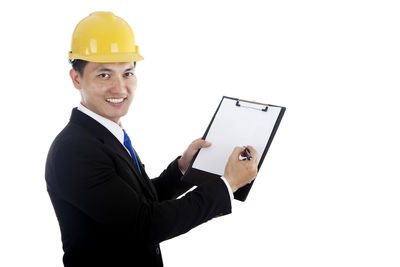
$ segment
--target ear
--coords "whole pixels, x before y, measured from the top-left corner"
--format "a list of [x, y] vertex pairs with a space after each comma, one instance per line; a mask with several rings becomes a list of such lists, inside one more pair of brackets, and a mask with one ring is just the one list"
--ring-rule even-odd
[[77, 70], [71, 69], [70, 72], [70, 76], [72, 81], [75, 88], [80, 90], [82, 88], [81, 86], [80, 77], [81, 79], [79, 72], [75, 71]]

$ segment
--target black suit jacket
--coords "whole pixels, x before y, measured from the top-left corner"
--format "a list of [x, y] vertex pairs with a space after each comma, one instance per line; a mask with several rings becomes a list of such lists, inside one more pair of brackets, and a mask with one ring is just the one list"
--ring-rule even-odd
[[213, 218], [231, 212], [231, 205], [227, 188], [223, 181], [219, 179], [200, 186], [179, 199], [175, 199], [191, 187], [181, 181], [181, 175], [176, 158], [159, 177], [151, 180], [146, 174], [145, 167], [138, 158], [142, 173], [139, 173], [131, 157], [124, 147], [106, 128], [90, 117], [75, 108], [67, 125], [54, 140], [48, 154], [45, 174], [48, 192], [55, 210], [61, 230], [64, 254], [63, 260], [66, 267], [83, 266], [162, 266], [162, 261], [159, 243], [184, 233], [196, 226]]

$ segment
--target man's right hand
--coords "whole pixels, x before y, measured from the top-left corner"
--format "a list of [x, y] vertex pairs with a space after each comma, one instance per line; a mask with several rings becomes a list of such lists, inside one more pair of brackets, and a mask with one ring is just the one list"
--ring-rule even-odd
[[257, 151], [251, 146], [247, 146], [247, 148], [250, 152], [252, 159], [250, 160], [240, 160], [239, 157], [243, 152], [245, 148], [241, 147], [235, 147], [235, 148], [230, 156], [225, 168], [224, 177], [228, 182], [233, 192], [234, 192], [241, 187], [249, 183], [254, 180], [257, 174], [257, 169], [259, 158]]

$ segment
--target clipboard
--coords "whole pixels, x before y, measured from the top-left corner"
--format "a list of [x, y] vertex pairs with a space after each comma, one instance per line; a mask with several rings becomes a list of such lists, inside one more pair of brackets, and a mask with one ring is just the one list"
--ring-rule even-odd
[[[250, 145], [255, 147], [260, 156], [258, 167], [259, 170], [279, 126], [286, 109], [285, 107], [261, 103], [223, 96], [216, 111], [213, 116], [202, 138], [212, 143], [212, 147], [200, 149], [195, 155], [189, 167], [182, 179], [189, 184], [200, 185], [214, 179], [219, 179], [224, 173], [224, 168], [235, 146], [243, 146]], [[245, 201], [255, 179], [251, 183], [237, 190], [234, 194], [234, 198], [240, 201]]]

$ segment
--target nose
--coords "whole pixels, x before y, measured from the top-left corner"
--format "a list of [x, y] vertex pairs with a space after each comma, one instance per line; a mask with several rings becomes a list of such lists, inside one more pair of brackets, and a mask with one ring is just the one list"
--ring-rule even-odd
[[113, 79], [113, 85], [112, 83], [111, 93], [120, 95], [128, 93], [127, 92], [126, 85], [123, 79], [124, 78], [119, 77], [115, 77], [115, 79]]

